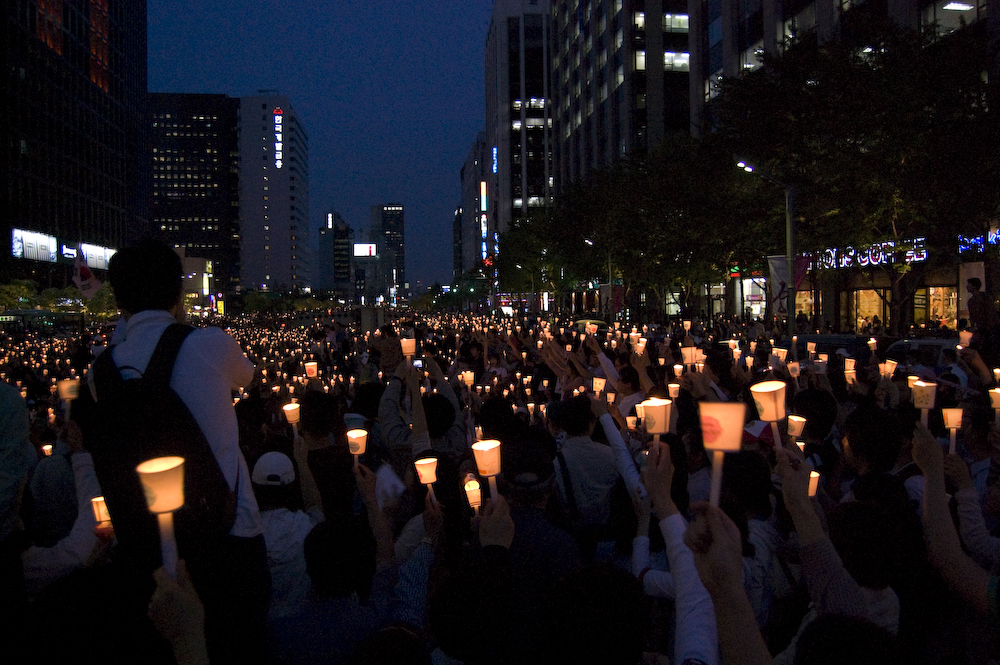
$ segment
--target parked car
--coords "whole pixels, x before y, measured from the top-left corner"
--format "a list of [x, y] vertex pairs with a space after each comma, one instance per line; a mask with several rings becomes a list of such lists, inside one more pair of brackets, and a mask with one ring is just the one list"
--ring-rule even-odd
[[908, 351], [917, 350], [920, 354], [920, 363], [927, 367], [935, 367], [942, 364], [941, 354], [946, 349], [956, 349], [959, 343], [959, 338], [915, 338], [896, 340], [885, 351], [885, 357], [904, 364]]

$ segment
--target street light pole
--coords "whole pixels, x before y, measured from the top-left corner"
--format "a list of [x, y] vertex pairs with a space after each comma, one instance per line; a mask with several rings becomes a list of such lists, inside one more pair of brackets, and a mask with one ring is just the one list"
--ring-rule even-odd
[[788, 276], [787, 288], [787, 330], [790, 342], [795, 333], [796, 272], [794, 237], [795, 195], [796, 190], [794, 185], [785, 185], [786, 215], [786, 268]]
[[795, 201], [796, 189], [794, 185], [783, 182], [743, 160], [739, 160], [736, 165], [748, 173], [755, 173], [766, 180], [781, 187], [785, 190], [786, 211], [786, 250], [785, 254], [787, 279], [786, 286], [786, 327], [790, 342], [795, 333], [795, 299], [796, 293], [795, 282], [796, 276], [794, 234]]

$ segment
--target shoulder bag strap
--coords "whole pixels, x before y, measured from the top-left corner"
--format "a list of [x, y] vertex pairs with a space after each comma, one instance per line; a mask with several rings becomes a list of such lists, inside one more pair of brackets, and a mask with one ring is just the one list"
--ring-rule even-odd
[[178, 352], [187, 336], [195, 329], [191, 326], [175, 323], [167, 327], [162, 334], [153, 353], [145, 372], [144, 377], [154, 384], [169, 384]]
[[559, 462], [571, 518], [575, 521], [579, 521], [579, 511], [577, 506], [567, 463], [562, 451], [561, 450], [556, 453], [557, 458]]

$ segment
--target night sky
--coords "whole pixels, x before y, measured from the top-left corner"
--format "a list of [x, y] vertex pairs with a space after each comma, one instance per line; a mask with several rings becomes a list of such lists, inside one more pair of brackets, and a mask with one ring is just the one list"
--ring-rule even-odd
[[369, 227], [369, 206], [397, 201], [405, 205], [407, 278], [413, 288], [416, 281], [450, 283], [452, 264], [452, 223], [460, 195], [459, 171], [477, 132], [484, 129], [484, 47], [492, 4], [489, 0], [381, 0], [285, 1], [248, 0], [148, 0], [148, 87], [151, 92], [211, 93], [241, 96], [255, 94], [258, 89], [274, 89], [288, 96], [309, 137], [310, 196], [309, 209], [312, 240], [330, 207], [340, 212], [356, 232]]

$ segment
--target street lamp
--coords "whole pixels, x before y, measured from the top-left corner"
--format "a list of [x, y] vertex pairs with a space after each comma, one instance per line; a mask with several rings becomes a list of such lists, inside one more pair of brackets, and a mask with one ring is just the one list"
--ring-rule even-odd
[[751, 164], [743, 160], [739, 160], [736, 165], [748, 173], [755, 173], [762, 178], [783, 188], [785, 192], [786, 214], [785, 232], [786, 236], [786, 248], [787, 296], [786, 308], [787, 312], [787, 330], [790, 341], [795, 333], [794, 327], [795, 315], [795, 262], [794, 239], [794, 210], [796, 187], [792, 184], [782, 182], [765, 171], [757, 169]]

